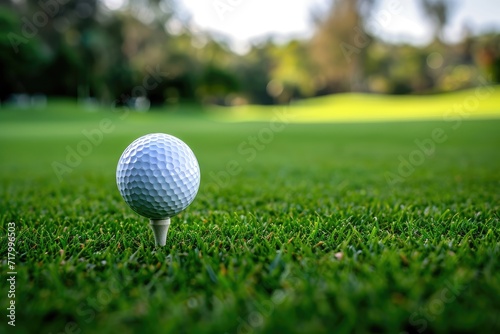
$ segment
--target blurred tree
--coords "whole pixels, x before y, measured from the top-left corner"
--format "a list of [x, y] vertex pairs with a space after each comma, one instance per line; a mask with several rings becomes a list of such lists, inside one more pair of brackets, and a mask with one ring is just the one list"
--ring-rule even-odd
[[[125, 92], [125, 96], [137, 97], [140, 93], [146, 95], [153, 104], [176, 103], [182, 101], [195, 101], [196, 79], [200, 74], [200, 61], [196, 59], [193, 44], [193, 37], [189, 32], [183, 19], [177, 12], [177, 6], [176, 1], [168, 0], [135, 0], [129, 2], [125, 11], [121, 16], [123, 40], [121, 49], [134, 75], [134, 87]], [[145, 80], [150, 80], [155, 79], [154, 85], [144, 85]]]
[[[38, 92], [55, 95], [77, 96], [78, 88], [83, 86], [85, 91], [97, 91], [100, 79], [96, 79], [96, 69], [95, 65], [100, 57], [94, 52], [101, 36], [100, 32], [100, 26], [96, 21], [98, 0], [67, 1], [63, 3], [52, 1], [25, 0], [11, 3], [21, 21], [18, 28], [12, 31], [18, 31], [19, 48], [38, 40], [41, 46], [39, 52], [32, 52], [32, 50], [19, 50], [26, 57], [32, 57], [37, 54], [44, 58], [44, 62], [38, 62], [32, 73], [34, 89]], [[101, 53], [106, 49], [101, 46]]]
[[239, 89], [238, 81], [234, 74], [227, 70], [213, 65], [207, 64], [199, 80], [198, 85], [197, 93], [202, 101], [220, 104], [227, 104], [226, 98], [230, 93], [237, 92]]
[[[107, 10], [99, 0], [68, 0], [64, 2], [52, 1], [26, 0], [10, 2], [11, 11], [21, 18], [21, 22], [4, 21], [11, 27], [1, 31], [18, 32], [18, 47], [24, 57], [43, 59], [43, 62], [30, 61], [32, 75], [37, 75], [25, 85], [32, 86], [36, 84], [41, 92], [53, 95], [61, 95], [87, 97], [92, 95], [108, 101], [131, 94], [134, 87], [141, 85], [144, 77], [148, 75], [146, 64], [153, 67], [164, 63], [168, 37], [163, 24], [173, 15], [170, 0], [137, 0], [127, 2], [129, 7], [118, 12]], [[27, 51], [39, 41], [39, 51]], [[140, 40], [138, 44], [131, 43], [130, 36], [137, 36], [138, 31], [140, 36], [132, 42]], [[131, 21], [140, 22], [130, 29]], [[1, 63], [2, 67], [11, 62], [6, 60]], [[140, 26], [144, 29], [142, 34], [140, 29], [134, 29]], [[160, 54], [160, 57], [153, 57], [154, 54]], [[21, 61], [23, 57], [14, 57]], [[18, 81], [23, 78], [17, 75]], [[8, 10], [1, 8], [3, 13]]]
[[172, 47], [166, 61], [166, 69], [167, 75], [165, 84], [165, 88], [162, 93], [163, 98], [170, 103], [175, 103], [183, 101], [188, 102], [196, 102], [198, 97], [196, 93], [198, 82], [203, 66], [201, 60], [191, 53], [191, 36], [185, 33], [173, 40]]
[[3, 0], [0, 8], [0, 101], [15, 93], [42, 93], [85, 98], [92, 97], [116, 104], [127, 104], [130, 99], [141, 96], [148, 97], [153, 104], [174, 104], [185, 101], [192, 101], [227, 104], [254, 103], [266, 104], [287, 103], [292, 99], [349, 91], [365, 91], [400, 94], [445, 91], [469, 87], [482, 75], [496, 82], [500, 81], [499, 34], [468, 35], [460, 43], [448, 44], [443, 39], [443, 32], [453, 10], [455, 2], [443, 0], [422, 0], [422, 8], [435, 26], [435, 39], [430, 45], [423, 47], [383, 42], [368, 33], [377, 15], [374, 10], [378, 0], [330, 0], [328, 8], [315, 16], [315, 30], [310, 40], [295, 40], [279, 45], [270, 39], [252, 47], [243, 55], [232, 52], [227, 41], [219, 35], [202, 31], [192, 24], [189, 16], [182, 12], [177, 0], [131, 0], [123, 2], [119, 8], [115, 8], [106, 1], [88, 0], [42, 1], [38, 0]]
[[17, 93], [26, 93], [30, 94], [39, 92], [39, 88], [37, 83], [38, 69], [46, 64], [47, 60], [47, 53], [40, 41], [36, 36], [31, 38], [24, 38], [21, 27], [21, 21], [18, 15], [13, 9], [6, 6], [0, 6], [0, 101], [7, 99], [11, 95]]
[[491, 82], [496, 83], [500, 83], [500, 34], [489, 33], [475, 39], [475, 48], [474, 46], [475, 59], [477, 63], [480, 68], [486, 75]]
[[339, 0], [332, 1], [325, 15], [316, 17], [316, 31], [309, 45], [310, 53], [315, 69], [314, 81], [318, 85], [317, 89], [322, 90], [326, 93], [332, 93], [342, 91], [366, 91], [367, 87], [364, 79], [365, 72], [364, 65], [368, 56], [368, 50], [373, 38], [366, 32], [364, 23], [375, 1], [371, 0]]
[[421, 93], [429, 90], [434, 86], [434, 82], [427, 69], [427, 57], [429, 53], [427, 50], [410, 45], [401, 45], [394, 47], [394, 52], [391, 56], [391, 63], [389, 77], [392, 80], [390, 93], [397, 94]]
[[247, 99], [252, 102], [266, 105], [275, 103], [273, 97], [268, 93], [267, 86], [271, 80], [270, 75], [270, 71], [272, 67], [273, 61], [271, 54], [271, 50], [275, 47], [271, 40], [267, 40], [263, 44], [252, 47], [249, 53], [240, 59], [237, 67], [237, 73], [240, 79], [242, 90]]
[[451, 14], [456, 5], [456, 2], [452, 0], [422, 0], [421, 4], [425, 14], [431, 21], [434, 26], [434, 33], [435, 39], [441, 41], [439, 42], [444, 43], [444, 29], [446, 25], [449, 21]]
[[280, 103], [287, 103], [293, 98], [313, 96], [315, 87], [313, 81], [310, 76], [311, 70], [311, 65], [308, 55], [308, 51], [304, 43], [293, 40], [281, 46], [273, 46], [270, 50], [273, 63], [269, 75], [279, 89], [275, 90], [274, 95], [276, 101]]

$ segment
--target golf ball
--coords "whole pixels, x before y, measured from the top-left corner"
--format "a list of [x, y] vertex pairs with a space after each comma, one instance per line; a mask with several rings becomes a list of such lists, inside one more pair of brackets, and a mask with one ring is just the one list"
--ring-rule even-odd
[[119, 160], [116, 173], [116, 179], [119, 191], [125, 201], [136, 213], [151, 219], [164, 219], [172, 217], [185, 209], [194, 199], [198, 191], [200, 183], [200, 170], [196, 157], [190, 148], [181, 140], [173, 136], [160, 133], [144, 135], [131, 143], [125, 150]]

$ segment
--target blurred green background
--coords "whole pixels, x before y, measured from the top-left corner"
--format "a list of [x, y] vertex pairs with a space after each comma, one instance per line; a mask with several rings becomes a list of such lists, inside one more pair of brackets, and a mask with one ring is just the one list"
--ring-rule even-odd
[[[0, 333], [11, 333], [5, 305], [16, 301], [16, 333], [371, 333], [500, 333], [500, 154], [500, 26], [497, 0], [295, 0], [204, 0], [1, 0], [0, 7], [0, 268], [4, 278], [9, 270], [7, 224], [15, 223], [16, 296], [11, 298], [2, 284]], [[156, 248], [146, 219], [137, 215], [125, 204], [116, 187], [115, 170], [120, 154], [137, 137], [154, 132], [170, 133], [184, 140], [193, 150], [201, 166], [201, 187], [193, 204], [172, 220], [165, 248]], [[270, 34], [269, 21], [281, 32]]]
[[[499, 10], [496, 1], [483, 0], [472, 6], [470, 1], [425, 0], [408, 2], [373, 0], [312, 1], [309, 7], [310, 13], [304, 13], [309, 23], [307, 36], [279, 35], [250, 40], [244, 48], [233, 47], [234, 41], [220, 32], [200, 28], [195, 16], [185, 8], [195, 7], [191, 1], [159, 0], [80, 0], [6, 0], [0, 6], [0, 101], [12, 100], [23, 103], [21, 94], [35, 95], [72, 97], [87, 102], [148, 108], [149, 104], [169, 106], [185, 102], [226, 105], [257, 104], [286, 104], [293, 100], [342, 92], [361, 92], [399, 94], [416, 94], [446, 92], [487, 83], [498, 83], [500, 79], [500, 38], [497, 25], [485, 22], [479, 27], [469, 25], [470, 17]], [[231, 33], [231, 15], [254, 15], [258, 12], [243, 1], [230, 2], [219, 0], [201, 6], [211, 18]], [[422, 25], [427, 36], [424, 40], [409, 36], [397, 40], [385, 38], [383, 28], [392, 28], [395, 35], [405, 26], [405, 21], [417, 30]], [[263, 7], [260, 16], [273, 14], [277, 25], [302, 18], [285, 11], [268, 13], [267, 7]], [[460, 28], [446, 34], [451, 22]], [[259, 23], [259, 15], [252, 19], [257, 29]], [[457, 24], [454, 19], [459, 13], [462, 18]], [[479, 15], [474, 23], [484, 19]]]

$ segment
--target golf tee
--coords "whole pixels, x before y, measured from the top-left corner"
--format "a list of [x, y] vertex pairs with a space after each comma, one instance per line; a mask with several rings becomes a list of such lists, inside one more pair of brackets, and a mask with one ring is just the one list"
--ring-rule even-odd
[[170, 222], [170, 218], [159, 220], [150, 219], [150, 225], [154, 235], [155, 241], [156, 246], [165, 246], [166, 244], [166, 239]]

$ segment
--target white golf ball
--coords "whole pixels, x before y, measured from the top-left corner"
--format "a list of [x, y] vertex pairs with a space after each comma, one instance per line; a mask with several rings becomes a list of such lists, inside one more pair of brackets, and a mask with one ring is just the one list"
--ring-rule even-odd
[[137, 213], [145, 217], [156, 220], [171, 218], [182, 211], [191, 204], [197, 194], [200, 183], [200, 170], [196, 157], [190, 148], [181, 140], [173, 136], [160, 133], [146, 135], [137, 139], [128, 146], [122, 154], [117, 166], [116, 177], [118, 188], [126, 203]]

